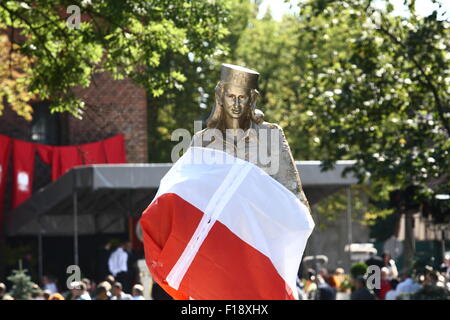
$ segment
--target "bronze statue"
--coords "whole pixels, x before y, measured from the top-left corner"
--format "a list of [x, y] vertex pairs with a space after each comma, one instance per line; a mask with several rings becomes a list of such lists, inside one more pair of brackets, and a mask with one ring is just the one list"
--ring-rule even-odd
[[222, 64], [220, 80], [215, 89], [215, 104], [210, 116], [207, 121], [207, 128], [196, 133], [193, 138], [191, 145], [217, 149], [231, 154], [242, 159], [252, 162], [258, 166], [293, 193], [309, 208], [308, 202], [303, 191], [299, 175], [287, 141], [281, 127], [276, 124], [265, 122], [263, 118], [264, 114], [256, 108], [256, 103], [259, 93], [257, 89], [259, 73], [253, 70], [230, 64]]

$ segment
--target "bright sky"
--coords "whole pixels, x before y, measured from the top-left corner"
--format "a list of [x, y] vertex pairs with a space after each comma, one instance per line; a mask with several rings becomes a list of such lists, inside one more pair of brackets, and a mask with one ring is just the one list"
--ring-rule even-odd
[[[295, 13], [299, 12], [298, 8], [295, 4], [301, 0], [292, 0], [287, 3], [283, 0], [264, 0], [260, 8], [259, 17], [262, 17], [265, 13], [268, 7], [271, 9], [272, 15], [275, 20], [280, 21], [283, 15], [290, 12]], [[430, 14], [433, 10], [438, 8], [437, 4], [434, 5], [431, 0], [416, 0], [416, 9], [419, 14], [426, 16]], [[403, 6], [403, 0], [394, 0], [393, 2], [395, 6], [397, 14], [402, 15], [407, 15], [407, 8]], [[446, 19], [450, 19], [450, 0], [440, 0], [442, 7], [441, 12], [445, 14]], [[378, 2], [382, 3], [385, 2], [381, 0]]]

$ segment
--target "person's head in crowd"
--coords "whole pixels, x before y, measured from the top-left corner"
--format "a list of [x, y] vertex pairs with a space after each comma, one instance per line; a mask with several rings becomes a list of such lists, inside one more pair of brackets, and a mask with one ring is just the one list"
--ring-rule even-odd
[[141, 284], [135, 284], [132, 289], [132, 296], [135, 297], [139, 296], [143, 296], [144, 288]]
[[31, 296], [33, 300], [44, 300], [43, 293], [42, 289], [37, 284], [33, 284], [32, 287], [32, 292]]
[[132, 242], [130, 241], [126, 241], [124, 246], [124, 250], [128, 251], [132, 251]]
[[48, 300], [65, 300], [64, 296], [63, 296], [59, 293], [55, 293], [51, 295]]
[[363, 276], [359, 276], [355, 279], [354, 284], [356, 289], [361, 289], [366, 287], [366, 280]]
[[100, 282], [97, 287], [102, 286], [106, 288], [108, 294], [109, 294], [112, 288], [112, 285], [107, 281], [102, 281], [104, 282]]
[[389, 253], [385, 252], [382, 254], [382, 258], [385, 265], [388, 265], [391, 259], [391, 255]]
[[324, 278], [324, 279], [328, 277], [328, 270], [325, 268], [321, 268], [319, 271], [319, 275], [323, 278]]
[[107, 277], [106, 275], [105, 281], [109, 282], [111, 286], [115, 283], [115, 277], [112, 275], [108, 275]]
[[130, 241], [126, 240], [122, 240], [121, 242], [120, 240], [119, 247], [122, 248], [123, 250], [127, 250], [128, 242]]
[[86, 291], [89, 291], [87, 292], [91, 291], [92, 287], [91, 282], [88, 278], [84, 278], [81, 280], [86, 286]]
[[5, 296], [6, 292], [6, 286], [5, 284], [0, 282], [0, 300]]
[[122, 292], [122, 284], [119, 282], [115, 282], [112, 286], [112, 294], [117, 297], [120, 297]]
[[345, 272], [344, 269], [339, 267], [340, 268], [336, 268], [335, 273], [337, 275], [344, 275]]
[[50, 296], [51, 296], [51, 292], [48, 290], [44, 290], [42, 296], [43, 294], [43, 299], [45, 300], [49, 300]]
[[71, 285], [72, 299], [75, 299], [83, 295], [86, 291], [86, 285], [84, 282], [80, 281], [75, 281], [77, 282], [72, 282]]
[[437, 273], [433, 271], [431, 271], [426, 273], [425, 278], [427, 284], [437, 284], [437, 283], [439, 280]]
[[112, 245], [110, 240], [105, 240], [102, 245], [104, 249], [109, 250], [111, 249]]
[[408, 270], [407, 271], [403, 271], [401, 274], [401, 280], [403, 280], [403, 281], [409, 278], [411, 278], [412, 273]]
[[444, 259], [444, 264], [449, 267], [450, 267], [450, 254], [445, 254]]
[[108, 290], [107, 287], [101, 284], [99, 284], [96, 289], [95, 294], [95, 299], [98, 300], [109, 300]]
[[330, 276], [327, 281], [330, 286], [334, 288], [337, 288], [338, 286], [338, 282], [337, 284], [336, 277], [334, 276]]
[[399, 283], [400, 282], [396, 279], [392, 279], [390, 282], [390, 284], [392, 288], [392, 290], [396, 290], [397, 286]]
[[314, 269], [310, 268], [307, 271], [307, 279], [313, 281], [316, 279], [316, 273]]

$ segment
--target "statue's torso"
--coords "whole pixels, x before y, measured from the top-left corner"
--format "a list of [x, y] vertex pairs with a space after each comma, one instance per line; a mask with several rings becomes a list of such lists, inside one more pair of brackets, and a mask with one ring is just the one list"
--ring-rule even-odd
[[234, 156], [253, 163], [259, 167], [293, 193], [309, 208], [307, 201], [302, 189], [300, 178], [296, 167], [287, 141], [281, 128], [275, 124], [264, 122], [259, 124], [252, 122], [251, 127], [245, 131], [240, 131], [236, 137], [228, 135], [218, 135], [217, 132], [211, 129], [205, 129], [196, 133], [193, 138], [191, 145], [196, 146], [211, 148], [224, 151]]

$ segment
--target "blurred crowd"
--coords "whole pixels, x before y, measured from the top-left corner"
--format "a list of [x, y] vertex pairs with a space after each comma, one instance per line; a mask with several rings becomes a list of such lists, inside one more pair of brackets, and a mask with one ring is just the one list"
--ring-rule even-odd
[[[331, 271], [325, 268], [319, 268], [318, 272], [314, 269], [307, 269], [306, 275], [297, 279], [297, 290], [301, 300], [450, 300], [450, 255], [445, 256], [444, 263], [437, 269], [427, 266], [422, 270], [412, 270], [399, 273], [394, 260], [386, 253], [380, 257], [373, 255], [363, 263], [358, 264], [347, 275], [342, 267]], [[380, 274], [378, 283], [366, 271], [368, 266], [379, 266]], [[357, 272], [359, 266], [364, 266], [364, 272]]]
[[[312, 269], [307, 269], [303, 276], [297, 278], [297, 291], [301, 300], [445, 300], [450, 299], [450, 255], [446, 255], [443, 264], [437, 269], [427, 266], [421, 270], [413, 270], [399, 273], [395, 261], [386, 253], [380, 257], [373, 255], [365, 261], [352, 266], [347, 274], [343, 268], [332, 270], [323, 267]], [[78, 281], [61, 284], [55, 277], [48, 275], [43, 276], [40, 285], [32, 283], [31, 293], [29, 298], [35, 300], [144, 300], [144, 287], [140, 281], [139, 274], [130, 241], [123, 241], [113, 251], [110, 242], [105, 243], [97, 254], [98, 261], [96, 275], [93, 279], [83, 278]], [[172, 298], [154, 282], [150, 299], [159, 300], [167, 300]], [[0, 282], [0, 300], [14, 300], [13, 295], [9, 293], [7, 286]], [[370, 273], [367, 268], [374, 265], [379, 272], [378, 279], [371, 278]]]
[[[139, 257], [133, 250], [132, 245], [130, 241], [122, 241], [113, 249], [111, 242], [107, 241], [101, 246], [96, 255], [96, 270], [93, 279], [83, 278], [78, 281], [72, 281], [69, 283], [60, 283], [57, 278], [51, 275], [43, 275], [40, 285], [32, 283], [30, 299], [37, 300], [144, 300], [144, 287], [140, 282], [137, 261]], [[0, 300], [14, 300], [13, 295], [8, 293], [11, 288], [7, 288], [5, 284], [0, 282]], [[155, 289], [153, 295], [158, 295], [158, 289]]]
[[[143, 295], [144, 289], [141, 284], [136, 284], [132, 287], [131, 294], [124, 292], [122, 284], [116, 281], [113, 276], [109, 276], [108, 279], [98, 284], [92, 283], [89, 279], [85, 278], [80, 281], [72, 282], [71, 285], [72, 289], [61, 293], [57, 292], [55, 283], [50, 281], [41, 288], [37, 284], [31, 298], [33, 300], [145, 300]], [[0, 283], [0, 300], [14, 300], [14, 298], [6, 293], [7, 292], [5, 284]]]

